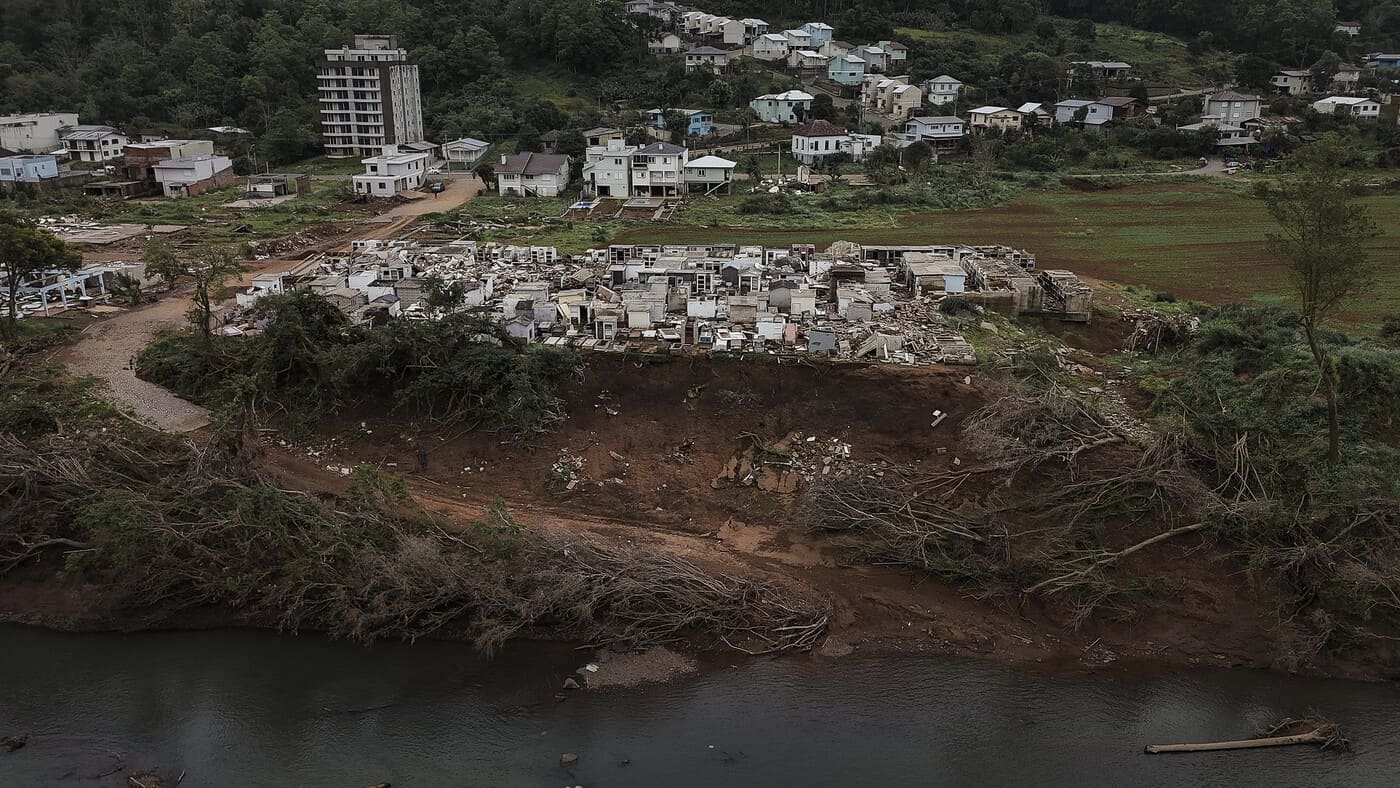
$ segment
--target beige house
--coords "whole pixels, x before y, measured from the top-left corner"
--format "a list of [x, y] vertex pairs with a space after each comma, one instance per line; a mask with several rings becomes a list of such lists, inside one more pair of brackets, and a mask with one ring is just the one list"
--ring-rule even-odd
[[969, 111], [969, 125], [974, 133], [981, 133], [990, 129], [1011, 130], [1019, 130], [1022, 125], [1023, 115], [1015, 109], [996, 106], [983, 106]]

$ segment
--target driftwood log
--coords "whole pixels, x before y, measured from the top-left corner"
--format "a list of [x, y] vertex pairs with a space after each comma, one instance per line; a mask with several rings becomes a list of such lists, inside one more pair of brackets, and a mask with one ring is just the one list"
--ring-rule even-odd
[[[1147, 754], [1219, 751], [1309, 744], [1318, 745], [1325, 749], [1349, 749], [1349, 743], [1343, 738], [1337, 724], [1318, 718], [1293, 719], [1289, 717], [1261, 732], [1259, 737], [1243, 740], [1202, 743], [1147, 745], [1144, 749]], [[1286, 731], [1297, 731], [1293, 733], [1283, 733]]]

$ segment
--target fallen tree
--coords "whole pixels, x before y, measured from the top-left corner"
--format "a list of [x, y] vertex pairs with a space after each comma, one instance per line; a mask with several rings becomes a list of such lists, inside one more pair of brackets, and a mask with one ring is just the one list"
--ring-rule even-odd
[[193, 607], [219, 607], [235, 611], [251, 622], [290, 630], [311, 629], [353, 639], [415, 638], [460, 628], [485, 652], [530, 629], [603, 644], [637, 647], [688, 640], [756, 653], [810, 648], [825, 634], [826, 607], [767, 581], [703, 569], [675, 556], [641, 548], [605, 546], [523, 527], [499, 501], [482, 519], [464, 525], [444, 522], [414, 505], [402, 481], [363, 466], [353, 473], [347, 497], [330, 497], [285, 490], [234, 455], [150, 434], [129, 441], [110, 434], [24, 440], [0, 433], [0, 578], [19, 565], [40, 561], [118, 592], [131, 609], [166, 614]]

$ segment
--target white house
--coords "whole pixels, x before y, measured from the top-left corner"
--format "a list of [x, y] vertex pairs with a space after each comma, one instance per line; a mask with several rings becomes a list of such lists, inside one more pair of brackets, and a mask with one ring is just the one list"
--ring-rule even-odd
[[1330, 86], [1333, 91], [1340, 93], [1349, 93], [1356, 90], [1360, 80], [1360, 69], [1357, 65], [1343, 63], [1339, 65], [1334, 75]]
[[801, 30], [807, 33], [811, 37], [810, 45], [814, 47], [818, 47], [832, 40], [834, 36], [834, 28], [826, 23], [820, 22], [809, 22], [802, 25]]
[[1274, 74], [1270, 80], [1271, 85], [1280, 93], [1288, 95], [1299, 95], [1311, 92], [1312, 73], [1307, 70], [1284, 70]]
[[1120, 61], [1110, 61], [1088, 60], [1086, 61], [1073, 61], [1070, 65], [1069, 74], [1073, 75], [1077, 67], [1086, 69], [1098, 79], [1113, 80], [1127, 78], [1132, 68], [1130, 64]]
[[1231, 91], [1223, 91], [1207, 96], [1204, 101], [1202, 115], [1204, 119], [1218, 119], [1228, 124], [1238, 126], [1244, 122], [1261, 116], [1262, 100], [1259, 96]]
[[365, 172], [352, 177], [354, 193], [380, 197], [393, 197], [397, 192], [416, 189], [423, 185], [431, 156], [423, 152], [402, 150], [396, 145], [385, 145], [379, 155], [361, 159]]
[[631, 190], [634, 196], [666, 197], [679, 196], [685, 193], [684, 171], [688, 161], [688, 149], [679, 146], [658, 142], [638, 148], [632, 155]]
[[890, 62], [889, 54], [884, 50], [877, 46], [861, 46], [856, 49], [854, 54], [864, 60], [870, 69], [884, 71], [888, 69]]
[[814, 164], [827, 157], [838, 154], [845, 154], [855, 161], [859, 161], [882, 142], [880, 136], [850, 133], [826, 120], [817, 120], [795, 128], [791, 142], [791, 154], [803, 164]]
[[587, 147], [585, 155], [585, 161], [582, 172], [585, 193], [593, 196], [606, 197], [623, 197], [631, 194], [631, 185], [630, 176], [632, 164], [632, 156], [638, 147], [627, 145], [624, 139], [610, 139], [604, 145]]
[[821, 70], [826, 68], [827, 58], [816, 51], [810, 50], [793, 50], [789, 53], [788, 66], [793, 69], [800, 70]]
[[1356, 21], [1339, 21], [1335, 23], [1334, 32], [1353, 37], [1359, 35], [1361, 31], [1361, 23]]
[[523, 196], [556, 197], [564, 191], [569, 182], [570, 157], [566, 155], [534, 153], [526, 152], [501, 157], [501, 162], [495, 169], [499, 193], [503, 196]]
[[162, 193], [169, 198], [190, 197], [211, 190], [234, 185], [235, 179], [231, 161], [228, 157], [210, 154], [203, 154], [162, 161], [151, 167], [155, 180], [161, 185]]
[[655, 53], [677, 53], [681, 51], [683, 46], [683, 42], [679, 35], [672, 33], [666, 33], [658, 38], [648, 42], [648, 51]]
[[685, 58], [685, 67], [686, 71], [708, 70], [715, 74], [721, 74], [728, 65], [730, 56], [727, 51], [708, 46], [700, 46], [687, 51]]
[[814, 99], [813, 95], [797, 90], [790, 90], [777, 94], [766, 94], [757, 97], [750, 102], [750, 106], [762, 121], [774, 123], [796, 123], [805, 118], [810, 110]]
[[753, 40], [752, 45], [753, 56], [757, 59], [765, 61], [774, 61], [786, 59], [791, 49], [788, 38], [782, 34], [768, 33], [759, 36]]
[[99, 163], [120, 157], [124, 148], [129, 142], [128, 138], [109, 126], [93, 125], [77, 125], [60, 131], [60, 139], [64, 151], [71, 160], [84, 162]]
[[1054, 121], [1054, 115], [1046, 109], [1043, 103], [1037, 102], [1028, 102], [1019, 106], [1017, 110], [1023, 117], [1023, 125], [1035, 124], [1048, 125]]
[[924, 82], [924, 92], [927, 102], [934, 106], [942, 106], [948, 104], [955, 103], [964, 84], [951, 76], [944, 74]]
[[812, 36], [806, 30], [792, 29], [782, 31], [782, 35], [786, 37], [790, 48], [801, 49], [809, 49], [813, 48]]
[[745, 43], [752, 42], [760, 36], [767, 34], [769, 31], [769, 25], [765, 20], [754, 18], [746, 18], [741, 20], [745, 27]]
[[1346, 114], [1359, 118], [1375, 118], [1379, 117], [1381, 106], [1378, 101], [1363, 97], [1331, 96], [1313, 103], [1312, 108], [1319, 113], [1332, 114], [1343, 108]]
[[1249, 130], [1233, 124], [1215, 120], [1204, 120], [1200, 122], [1176, 127], [1179, 132], [1215, 132], [1217, 136], [1216, 147], [1236, 147], [1251, 144], [1257, 141], [1253, 133]]
[[713, 194], [720, 192], [731, 193], [736, 162], [716, 156], [704, 156], [688, 162], [685, 166], [683, 175], [687, 192], [693, 196]]
[[0, 118], [0, 148], [17, 152], [45, 154], [53, 153], [62, 147], [60, 136], [61, 130], [78, 125], [78, 113], [44, 112], [4, 116]]
[[1075, 122], [1080, 111], [1084, 111], [1083, 123], [1086, 128], [1096, 128], [1112, 121], [1113, 117], [1113, 110], [1111, 106], [1093, 101], [1074, 99], [1068, 99], [1055, 103], [1055, 122], [1060, 123], [1068, 123]]
[[446, 169], [470, 171], [475, 169], [485, 158], [491, 147], [490, 143], [472, 138], [462, 138], [442, 144], [442, 150]]

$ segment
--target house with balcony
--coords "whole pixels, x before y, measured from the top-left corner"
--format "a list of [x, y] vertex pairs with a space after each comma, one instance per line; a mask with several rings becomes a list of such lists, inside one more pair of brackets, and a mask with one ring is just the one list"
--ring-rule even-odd
[[442, 145], [442, 152], [445, 163], [445, 169], [451, 171], [472, 171], [484, 161], [490, 150], [491, 146], [489, 142], [467, 137], [447, 142]]
[[942, 106], [955, 103], [957, 101], [964, 83], [948, 75], [944, 74], [926, 81], [923, 86], [926, 101], [933, 106]]
[[937, 151], [944, 153], [954, 151], [958, 143], [966, 134], [966, 123], [960, 118], [953, 116], [915, 116], [906, 121], [901, 139], [902, 144], [910, 144], [921, 141], [930, 144]]
[[790, 29], [782, 31], [782, 35], [787, 39], [790, 49], [810, 49], [814, 48], [811, 35], [807, 31], [799, 29]]
[[526, 153], [502, 155], [500, 164], [494, 169], [499, 193], [503, 196], [523, 196], [555, 197], [564, 192], [568, 185], [570, 172], [570, 156], [560, 154]]
[[993, 129], [1007, 131], [1020, 129], [1024, 118], [1017, 110], [1005, 107], [988, 105], [969, 110], [969, 126], [974, 133], [984, 133]]
[[769, 25], [765, 20], [754, 18], [745, 18], [740, 21], [744, 24], [745, 30], [745, 36], [744, 43], [752, 42], [761, 36], [769, 33]]
[[805, 119], [810, 111], [814, 96], [799, 90], [790, 90], [782, 93], [761, 95], [752, 100], [749, 105], [762, 121], [773, 123], [798, 123]]
[[890, 63], [889, 53], [877, 46], [866, 45], [855, 48], [854, 54], [866, 61], [869, 70], [882, 72], [888, 70]]
[[639, 147], [629, 145], [621, 138], [607, 140], [603, 145], [591, 145], [586, 149], [582, 175], [585, 195], [601, 197], [624, 197], [631, 194], [631, 181], [632, 157]]
[[889, 67], [896, 70], [902, 68], [907, 60], [908, 54], [908, 47], [900, 42], [887, 40], [878, 41], [876, 46], [883, 50], [888, 56]]
[[722, 73], [727, 69], [730, 59], [730, 52], [709, 46], [700, 46], [687, 51], [685, 55], [685, 68], [687, 72], [705, 70], [717, 75]]
[[101, 163], [121, 157], [124, 148], [129, 142], [128, 138], [109, 126], [99, 125], [78, 125], [62, 129], [59, 136], [64, 153], [70, 160], [89, 163]]
[[685, 194], [684, 172], [688, 161], [688, 149], [679, 146], [658, 142], [638, 148], [631, 156], [631, 192], [633, 196], [654, 197], [677, 197]]
[[1312, 73], [1308, 70], [1282, 70], [1274, 74], [1270, 79], [1270, 83], [1278, 93], [1295, 96], [1310, 93], [1312, 89]]
[[802, 71], [820, 71], [825, 69], [828, 58], [813, 50], [791, 50], [786, 64], [792, 69]]

